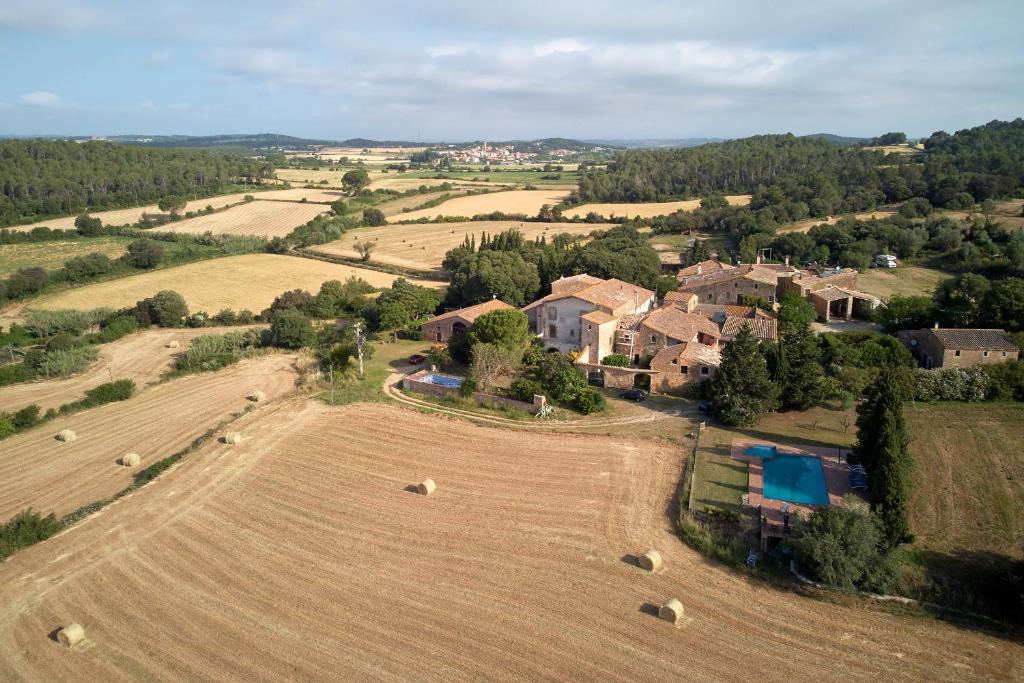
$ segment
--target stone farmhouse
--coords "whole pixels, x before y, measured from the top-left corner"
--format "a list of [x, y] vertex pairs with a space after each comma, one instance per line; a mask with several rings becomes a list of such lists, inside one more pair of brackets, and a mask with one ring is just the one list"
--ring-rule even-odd
[[1018, 359], [1020, 350], [1009, 335], [1002, 329], [941, 328], [937, 325], [932, 328], [897, 332], [897, 337], [906, 344], [920, 365], [927, 369], [936, 368], [965, 367], [987, 364], [995, 364]]
[[477, 318], [486, 313], [498, 310], [515, 308], [501, 300], [493, 299], [486, 302], [472, 306], [444, 313], [431, 319], [423, 324], [420, 329], [424, 340], [432, 342], [446, 342], [454, 335], [467, 332]]
[[833, 268], [816, 272], [802, 271], [780, 277], [778, 289], [780, 298], [785, 292], [792, 292], [809, 300], [814, 305], [820, 321], [827, 323], [836, 318], [848, 320], [855, 318], [867, 318], [872, 310], [879, 302], [878, 298], [856, 290], [858, 270], [850, 268]]

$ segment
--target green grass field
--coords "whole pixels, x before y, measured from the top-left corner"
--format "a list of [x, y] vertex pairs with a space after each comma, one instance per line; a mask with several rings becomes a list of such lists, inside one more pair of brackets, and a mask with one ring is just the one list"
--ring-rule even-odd
[[954, 275], [945, 271], [919, 266], [903, 266], [893, 269], [873, 268], [860, 273], [857, 282], [857, 289], [885, 300], [889, 299], [894, 293], [903, 296], [913, 296], [917, 295], [932, 296], [939, 283]]
[[102, 253], [114, 260], [126, 252], [126, 246], [132, 239], [121, 237], [98, 237], [34, 243], [0, 245], [0, 278], [7, 277], [20, 268], [35, 267], [42, 267], [48, 270], [60, 268], [64, 262], [72, 258], [93, 253]]

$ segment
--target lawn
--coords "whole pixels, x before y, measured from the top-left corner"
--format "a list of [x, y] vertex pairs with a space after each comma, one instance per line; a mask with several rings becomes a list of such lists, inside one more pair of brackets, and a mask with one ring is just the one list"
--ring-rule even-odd
[[[350, 368], [344, 373], [336, 373], [332, 404], [337, 405], [360, 402], [374, 402], [387, 400], [383, 388], [384, 382], [392, 371], [408, 368], [407, 358], [414, 354], [426, 354], [429, 350], [429, 344], [422, 341], [399, 340], [387, 342], [373, 342], [368, 346], [373, 349], [373, 356], [364, 362], [364, 377], [359, 379], [357, 369], [357, 361], [353, 360]], [[331, 392], [329, 388], [320, 397], [331, 404]]]
[[885, 300], [896, 294], [903, 296], [932, 296], [939, 283], [954, 275], [941, 270], [917, 266], [901, 266], [895, 269], [875, 268], [869, 269], [859, 274], [857, 281], [857, 289]]

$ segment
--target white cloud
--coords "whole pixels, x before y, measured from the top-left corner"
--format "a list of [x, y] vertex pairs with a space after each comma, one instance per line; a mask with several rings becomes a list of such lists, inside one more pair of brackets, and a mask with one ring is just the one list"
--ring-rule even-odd
[[74, 1], [56, 0], [5, 0], [0, 6], [0, 27], [18, 30], [53, 30], [76, 32], [87, 30], [100, 22], [97, 12]]
[[187, 102], [175, 102], [170, 104], [168, 108], [174, 111], [184, 111], [190, 109], [190, 104]]
[[576, 53], [585, 52], [591, 49], [589, 46], [573, 38], [563, 38], [551, 41], [535, 46], [532, 51], [535, 56], [542, 57], [554, 54]]
[[18, 103], [25, 106], [39, 108], [57, 108], [61, 103], [61, 98], [56, 94], [46, 91], [36, 91], [22, 95], [18, 99]]

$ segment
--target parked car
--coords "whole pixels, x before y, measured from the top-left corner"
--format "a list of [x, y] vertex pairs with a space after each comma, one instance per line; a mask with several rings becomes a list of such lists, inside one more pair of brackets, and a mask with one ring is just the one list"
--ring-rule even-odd
[[419, 354], [415, 354], [409, 357], [408, 362], [411, 365], [418, 365], [424, 363], [426, 360], [426, 356]]
[[641, 389], [631, 389], [620, 394], [620, 398], [640, 402], [646, 399], [648, 393]]
[[709, 414], [712, 412], [712, 405], [711, 401], [707, 400], [702, 400], [698, 402], [698, 411], [702, 413]]
[[896, 268], [898, 264], [897, 258], [893, 255], [884, 254], [882, 255], [876, 255], [874, 262], [874, 267], [885, 268]]

